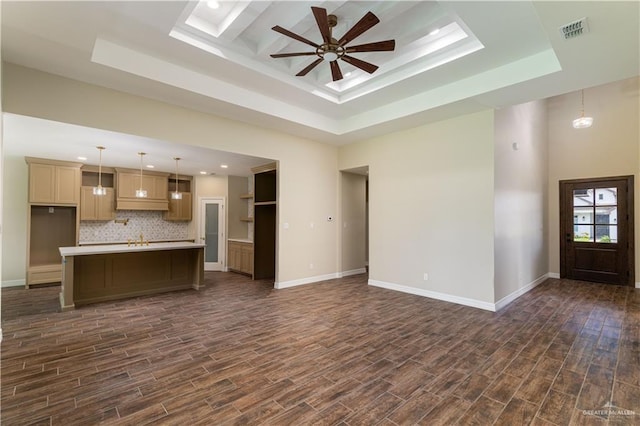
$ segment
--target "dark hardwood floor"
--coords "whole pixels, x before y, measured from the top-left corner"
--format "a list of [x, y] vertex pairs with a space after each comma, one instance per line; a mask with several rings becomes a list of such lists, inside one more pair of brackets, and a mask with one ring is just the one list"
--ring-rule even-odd
[[497, 313], [367, 286], [365, 275], [274, 291], [268, 282], [251, 280], [233, 273], [206, 273], [206, 288], [88, 306], [69, 312], [58, 312], [58, 286], [35, 289], [7, 288], [2, 290], [1, 421], [3, 425], [43, 424], [66, 425], [118, 424], [221, 425], [305, 425], [309, 424], [380, 425], [498, 424], [503, 425], [640, 424], [640, 289], [550, 279]]

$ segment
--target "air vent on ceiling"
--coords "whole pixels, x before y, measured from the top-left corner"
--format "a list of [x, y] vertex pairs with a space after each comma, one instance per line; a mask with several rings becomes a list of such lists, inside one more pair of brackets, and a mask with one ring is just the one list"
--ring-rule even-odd
[[578, 20], [571, 22], [560, 27], [559, 29], [561, 33], [565, 39], [569, 39], [577, 37], [589, 32], [588, 22], [586, 17], [585, 17]]

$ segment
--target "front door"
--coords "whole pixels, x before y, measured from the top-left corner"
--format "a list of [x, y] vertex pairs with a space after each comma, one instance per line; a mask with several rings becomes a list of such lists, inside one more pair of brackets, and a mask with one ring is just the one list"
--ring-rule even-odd
[[225, 253], [224, 249], [225, 245], [224, 232], [224, 199], [220, 198], [202, 198], [200, 201], [201, 205], [200, 218], [200, 240], [205, 244], [204, 257], [205, 257], [204, 268], [207, 271], [220, 271], [224, 270], [224, 265]]
[[633, 176], [560, 181], [560, 277], [564, 278], [622, 285], [634, 285], [633, 212]]

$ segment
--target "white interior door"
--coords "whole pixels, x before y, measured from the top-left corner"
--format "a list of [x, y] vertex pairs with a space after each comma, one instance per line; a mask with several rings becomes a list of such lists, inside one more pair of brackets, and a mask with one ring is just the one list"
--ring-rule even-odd
[[204, 267], [206, 271], [224, 271], [224, 265], [225, 255], [224, 220], [225, 216], [224, 211], [224, 199], [220, 198], [202, 198], [200, 202], [201, 206], [200, 211], [200, 239], [205, 245], [204, 255], [205, 259]]

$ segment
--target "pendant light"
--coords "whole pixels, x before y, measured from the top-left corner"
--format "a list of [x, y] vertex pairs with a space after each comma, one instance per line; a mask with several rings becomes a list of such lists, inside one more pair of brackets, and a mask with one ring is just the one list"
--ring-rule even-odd
[[584, 110], [584, 91], [582, 88], [581, 93], [581, 116], [573, 120], [572, 125], [576, 129], [588, 128], [592, 126], [593, 121], [593, 117], [585, 117]]
[[101, 182], [101, 173], [102, 151], [106, 148], [102, 146], [97, 146], [99, 147], [95, 147], [99, 150], [99, 168], [98, 185], [95, 187], [93, 187], [93, 195], [99, 196], [103, 196], [106, 195], [106, 188], [102, 187]]
[[175, 191], [171, 193], [171, 198], [175, 200], [181, 200], [182, 198], [182, 193], [178, 191], [178, 161], [182, 159], [179, 157], [174, 157], [173, 159], [175, 160], [176, 164], [176, 170], [175, 187]]
[[138, 154], [140, 157], [140, 188], [136, 191], [135, 196], [138, 198], [146, 198], [147, 196], [147, 191], [143, 189], [142, 185], [143, 173], [143, 156], [147, 154], [143, 152], [139, 152]]

